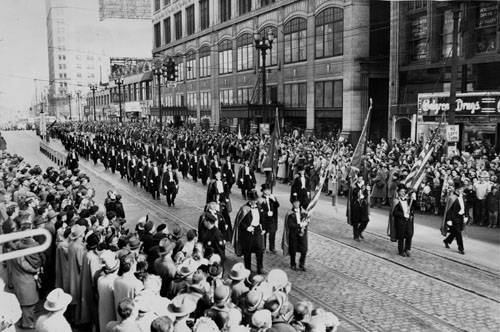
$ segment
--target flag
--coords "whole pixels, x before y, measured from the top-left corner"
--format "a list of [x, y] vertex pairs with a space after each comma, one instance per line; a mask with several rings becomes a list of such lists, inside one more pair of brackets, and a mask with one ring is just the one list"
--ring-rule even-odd
[[278, 113], [278, 109], [276, 109], [275, 125], [271, 135], [269, 146], [267, 147], [266, 156], [262, 164], [262, 168], [267, 169], [271, 168], [273, 179], [273, 184], [275, 178], [276, 166], [278, 163], [279, 155], [280, 135], [279, 124]]
[[243, 139], [240, 128], [240, 126], [238, 123], [238, 134], [237, 138], [240, 140], [242, 140]]
[[413, 165], [410, 172], [402, 183], [408, 188], [412, 188], [415, 189], [423, 179], [422, 174], [424, 173], [425, 167], [433, 152], [435, 148], [435, 143], [442, 125], [444, 122], [444, 117], [442, 116], [440, 121], [435, 131], [432, 135], [430, 139], [424, 146], [417, 159]]
[[361, 165], [362, 154], [363, 155], [365, 151], [366, 142], [367, 140], [368, 130], [370, 126], [371, 113], [372, 109], [372, 100], [370, 97], [370, 104], [365, 121], [362, 131], [355, 149], [351, 160], [351, 166], [352, 166], [359, 169]]
[[333, 150], [328, 165], [325, 169], [323, 173], [320, 177], [319, 183], [314, 194], [312, 199], [308, 205], [306, 211], [306, 213], [310, 216], [314, 210], [321, 195], [322, 189], [324, 185], [324, 183], [327, 177], [335, 156], [336, 154], [336, 150]]

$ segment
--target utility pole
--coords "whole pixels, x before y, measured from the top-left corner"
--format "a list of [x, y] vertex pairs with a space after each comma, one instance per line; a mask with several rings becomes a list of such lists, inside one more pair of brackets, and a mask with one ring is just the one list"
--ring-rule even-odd
[[78, 118], [80, 122], [81, 120], [81, 113], [80, 96], [80, 91], [78, 91], [76, 92], [77, 98], [77, 104]]
[[92, 84], [88, 87], [91, 89], [93, 96], [93, 116], [95, 122], [96, 120], [96, 106], [95, 93], [97, 89], [97, 85], [93, 84]]
[[123, 78], [119, 77], [121, 78], [115, 79], [115, 84], [116, 84], [118, 88], [119, 106], [119, 120], [121, 124], [122, 122], [122, 112], [121, 95], [121, 86], [122, 86], [124, 82]]
[[69, 113], [69, 117], [70, 121], [72, 120], [72, 116], [71, 103], [71, 93], [68, 93], [68, 97]]
[[460, 9], [460, 3], [456, 1], [453, 5], [453, 25], [452, 44], [451, 75], [450, 90], [449, 105], [448, 124], [453, 125], [455, 124], [456, 96], [458, 74], [458, 36]]
[[[256, 49], [261, 52], [262, 60], [261, 68], [262, 84], [262, 102], [263, 108], [267, 103], [267, 98], [266, 93], [267, 95], [266, 74], [266, 60], [267, 50], [271, 50], [274, 39], [274, 35], [270, 32], [267, 36], [261, 36], [261, 32], [254, 32], [254, 40]], [[269, 115], [266, 109], [264, 108], [265, 115], [264, 119], [269, 123]]]

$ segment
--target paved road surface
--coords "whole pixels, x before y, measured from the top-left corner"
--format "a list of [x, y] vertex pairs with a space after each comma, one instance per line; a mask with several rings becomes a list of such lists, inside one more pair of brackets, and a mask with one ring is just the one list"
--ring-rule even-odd
[[[292, 272], [288, 267], [288, 259], [280, 255], [267, 254], [265, 258], [265, 268], [279, 267], [287, 271], [294, 287], [294, 296], [308, 299], [319, 305], [335, 312], [341, 319], [345, 331], [495, 331], [500, 329], [500, 265], [497, 258], [500, 251], [498, 230], [475, 227], [469, 228], [465, 235], [466, 256], [459, 255], [455, 249], [446, 250], [442, 245], [442, 238], [439, 234], [439, 219], [432, 216], [420, 216], [416, 218], [413, 255], [410, 259], [397, 256], [395, 244], [390, 242], [385, 234], [387, 211], [373, 209], [365, 241], [358, 243], [352, 240], [351, 228], [345, 223], [345, 205], [341, 201], [336, 212], [329, 202], [325, 197], [320, 203], [309, 232], [310, 249], [307, 262], [308, 272]], [[164, 198], [160, 202], [151, 200], [151, 196], [121, 180], [119, 175], [106, 172], [102, 166], [81, 161], [81, 169], [89, 175], [97, 190], [97, 201], [103, 202], [106, 189], [113, 188], [122, 194], [128, 222], [131, 227], [139, 217], [147, 213], [157, 222], [176, 222], [187, 228], [197, 226], [197, 220], [205, 200], [206, 188], [199, 183], [181, 180], [179, 195], [175, 207], [167, 207]], [[51, 162], [38, 152], [38, 140], [32, 132], [6, 132], [5, 136], [10, 151], [22, 154], [28, 159], [45, 167]], [[280, 216], [288, 209], [289, 186], [279, 184], [274, 191], [282, 205]], [[233, 207], [238, 208], [243, 202], [236, 191], [232, 196]], [[228, 256], [231, 263], [239, 259], [231, 251]], [[52, 142], [51, 146], [62, 151], [62, 147], [59, 142]]]

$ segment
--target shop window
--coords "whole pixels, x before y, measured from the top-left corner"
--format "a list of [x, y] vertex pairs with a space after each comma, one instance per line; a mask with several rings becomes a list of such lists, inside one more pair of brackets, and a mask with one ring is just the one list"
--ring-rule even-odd
[[306, 60], [306, 50], [307, 34], [306, 36], [307, 28], [307, 22], [305, 18], [294, 18], [285, 24], [284, 29], [284, 35], [285, 59], [285, 63], [292, 63]]
[[487, 2], [482, 2], [479, 6], [477, 13], [477, 21], [476, 28], [477, 44], [476, 49], [477, 53], [483, 53], [492, 52], [496, 51], [497, 47], [497, 14], [497, 5], [494, 1], [493, 3]]
[[342, 55], [343, 51], [343, 9], [341, 8], [334, 7], [325, 9], [316, 16], [315, 21], [316, 30], [315, 33], [316, 58], [330, 57], [333, 56]]
[[237, 40], [237, 70], [240, 71], [247, 70], [253, 68], [253, 38], [251, 34], [247, 33], [240, 36]]
[[306, 87], [306, 82], [300, 83], [284, 84], [284, 105], [288, 107], [306, 107], [307, 98]]

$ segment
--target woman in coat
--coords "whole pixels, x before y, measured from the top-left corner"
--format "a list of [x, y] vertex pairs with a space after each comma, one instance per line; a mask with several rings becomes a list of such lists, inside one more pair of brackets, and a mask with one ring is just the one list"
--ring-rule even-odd
[[376, 174], [375, 178], [373, 180], [373, 187], [371, 196], [372, 200], [371, 205], [377, 204], [377, 207], [380, 207], [382, 203], [386, 200], [387, 186], [387, 173], [384, 169], [384, 167], [379, 167]]
[[[17, 258], [9, 262], [11, 274], [11, 283], [14, 287], [14, 292], [21, 306], [22, 316], [18, 326], [23, 329], [33, 329], [35, 325], [35, 307], [39, 300], [36, 277], [44, 262], [44, 258], [42, 254], [33, 254], [26, 256]], [[26, 238], [17, 243], [17, 250], [25, 249], [31, 247], [37, 246], [38, 244], [33, 238]]]
[[285, 153], [281, 155], [278, 161], [278, 166], [277, 179], [279, 179], [283, 181], [286, 180], [287, 176], [287, 163], [286, 163], [288, 159], [287, 153]]

